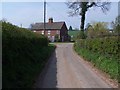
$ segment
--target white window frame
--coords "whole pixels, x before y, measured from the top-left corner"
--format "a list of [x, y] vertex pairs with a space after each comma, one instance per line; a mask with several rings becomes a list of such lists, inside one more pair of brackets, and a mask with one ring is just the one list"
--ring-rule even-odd
[[48, 35], [50, 35], [50, 32], [48, 32]]
[[52, 31], [48, 30], [48, 34], [49, 33]]
[[57, 30], [56, 34], [59, 34], [59, 31]]
[[44, 29], [41, 34], [44, 35]]

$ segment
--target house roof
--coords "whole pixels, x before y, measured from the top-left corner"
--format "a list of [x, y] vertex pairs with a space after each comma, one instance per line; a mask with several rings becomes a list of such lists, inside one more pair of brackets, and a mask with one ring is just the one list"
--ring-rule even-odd
[[[54, 22], [52, 23], [46, 23], [46, 29], [47, 29], [51, 30], [56, 29], [60, 30], [61, 29], [65, 22]], [[36, 23], [32, 25], [32, 30], [36, 30], [38, 29], [41, 30], [39, 29], [43, 30], [44, 28], [44, 23]]]

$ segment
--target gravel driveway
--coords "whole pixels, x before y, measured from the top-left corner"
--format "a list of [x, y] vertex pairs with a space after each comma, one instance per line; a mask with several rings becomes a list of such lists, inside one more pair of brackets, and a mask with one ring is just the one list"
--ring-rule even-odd
[[44, 70], [38, 79], [35, 85], [35, 88], [111, 88], [112, 86], [110, 84], [108, 85], [105, 80], [103, 80], [101, 75], [100, 74], [96, 74], [93, 69], [82, 60], [73, 50], [73, 44], [71, 43], [64, 43], [60, 44], [56, 44], [57, 46], [57, 47], [55, 51], [52, 55]]

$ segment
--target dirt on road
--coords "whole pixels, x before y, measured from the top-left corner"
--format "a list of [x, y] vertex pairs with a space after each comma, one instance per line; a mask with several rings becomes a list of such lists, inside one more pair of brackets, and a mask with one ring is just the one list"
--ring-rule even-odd
[[93, 68], [81, 59], [73, 50], [73, 44], [71, 43], [63, 43], [61, 44], [57, 44], [56, 43], [57, 47], [55, 51], [50, 58], [48, 63], [38, 79], [35, 84], [35, 88], [116, 88], [116, 87], [106, 80], [104, 78], [99, 72], [96, 73]]

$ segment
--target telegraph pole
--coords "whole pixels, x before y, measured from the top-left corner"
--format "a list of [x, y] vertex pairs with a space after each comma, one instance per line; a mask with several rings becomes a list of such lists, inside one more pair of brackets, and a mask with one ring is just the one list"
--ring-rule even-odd
[[46, 24], [46, 0], [44, 0], [44, 34], [45, 36]]

